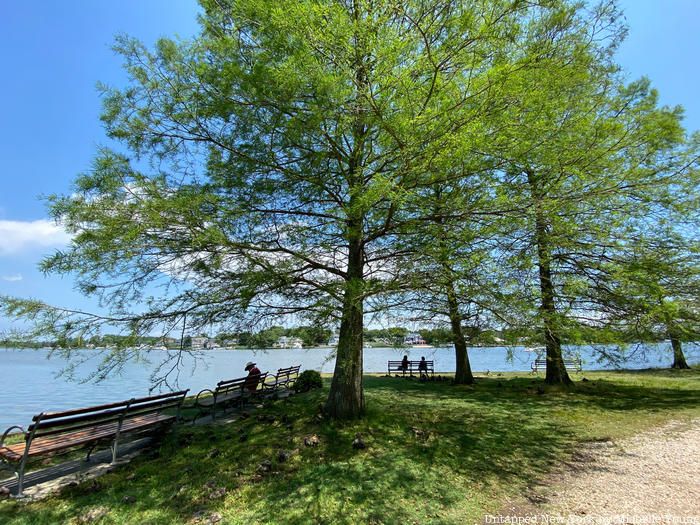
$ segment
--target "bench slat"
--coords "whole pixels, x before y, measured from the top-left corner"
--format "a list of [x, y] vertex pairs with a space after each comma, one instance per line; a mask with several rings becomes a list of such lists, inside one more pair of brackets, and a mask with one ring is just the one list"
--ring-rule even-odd
[[[61, 435], [60, 439], [55, 438], [38, 438], [32, 441], [28, 454], [28, 456], [35, 456], [55, 451], [63, 450], [88, 443], [97, 440], [109, 438], [114, 435], [119, 424], [115, 422], [106, 425], [96, 426], [86, 429], [68, 434]], [[0, 452], [1, 455], [10, 461], [20, 461], [25, 449], [25, 443], [18, 443], [18, 444], [6, 446]]]
[[122, 401], [96, 406], [86, 407], [68, 410], [66, 411], [46, 412], [36, 415], [31, 419], [36, 422], [39, 418], [43, 421], [59, 418], [67, 418], [71, 416], [105, 411], [111, 409], [124, 407], [129, 401]]
[[189, 390], [180, 390], [182, 391], [170, 392], [166, 393], [152, 396], [148, 396], [140, 398], [135, 398], [130, 401], [131, 406], [134, 406], [140, 403], [146, 402], [150, 402], [163, 399], [170, 398], [179, 398], [185, 396]]
[[65, 431], [64, 429], [73, 428], [78, 429], [93, 425], [102, 421], [106, 422], [119, 419], [125, 412], [126, 408], [126, 403], [118, 409], [89, 413], [84, 413], [81, 415], [71, 417], [56, 419], [52, 419], [46, 422], [42, 419], [34, 423], [28, 427], [28, 431], [36, 430], [35, 436], [54, 433]]

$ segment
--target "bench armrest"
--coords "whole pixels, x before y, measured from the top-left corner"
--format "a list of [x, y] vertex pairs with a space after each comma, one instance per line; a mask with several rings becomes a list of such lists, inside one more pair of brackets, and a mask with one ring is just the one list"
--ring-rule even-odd
[[4, 444], [5, 440], [10, 433], [13, 429], [19, 429], [22, 433], [22, 434], [26, 436], [26, 432], [23, 427], [22, 427], [18, 425], [14, 425], [14, 426], [9, 427], [3, 434], [0, 438], [0, 447], [4, 446]]
[[209, 389], [204, 389], [198, 393], [195, 397], [194, 404], [194, 406], [197, 406], [199, 402], [200, 395], [201, 395], [207, 392], [210, 393], [214, 398], [215, 394], [214, 391], [213, 391]]

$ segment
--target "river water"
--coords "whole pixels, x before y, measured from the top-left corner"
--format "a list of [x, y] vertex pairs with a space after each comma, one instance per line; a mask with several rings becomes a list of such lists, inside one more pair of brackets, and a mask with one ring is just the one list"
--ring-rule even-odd
[[[42, 411], [57, 411], [75, 407], [95, 405], [149, 394], [153, 370], [170, 352], [162, 350], [145, 351], [147, 362], [127, 363], [120, 372], [100, 382], [80, 382], [93, 371], [104, 356], [97, 350], [80, 350], [75, 353], [86, 361], [74, 367], [75, 380], [68, 380], [59, 373], [67, 367], [68, 362], [56, 354], [50, 357], [47, 349], [32, 350], [0, 348], [0, 432], [10, 425], [29, 425], [32, 416]], [[312, 369], [328, 373], [333, 372], [334, 360], [333, 350], [328, 348], [311, 348], [307, 349], [241, 350], [210, 350], [199, 353], [197, 359], [185, 353], [178, 378], [171, 377], [171, 388], [189, 388], [191, 394], [206, 388], [212, 388], [219, 380], [245, 376], [244, 366], [247, 361], [254, 361], [262, 371], [274, 372], [277, 368], [301, 364], [303, 369]], [[413, 360], [419, 360], [421, 356], [434, 361], [436, 372], [454, 372], [454, 350], [450, 348], [373, 348], [364, 350], [364, 372], [386, 372], [387, 360], [399, 360], [405, 353]], [[469, 348], [469, 355], [472, 369], [477, 372], [528, 371], [537, 354], [521, 347]], [[629, 357], [623, 366], [631, 368], [668, 367], [672, 361], [670, 345], [661, 343], [657, 345], [632, 346], [628, 349]], [[601, 353], [592, 347], [568, 347], [568, 354], [581, 356], [586, 371], [614, 368], [609, 362], [599, 360]], [[685, 350], [688, 362], [692, 364], [700, 363], [700, 345], [687, 343]]]

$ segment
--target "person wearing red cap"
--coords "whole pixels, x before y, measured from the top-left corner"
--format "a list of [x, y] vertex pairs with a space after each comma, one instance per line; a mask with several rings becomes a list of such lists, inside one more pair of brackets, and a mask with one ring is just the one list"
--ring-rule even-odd
[[254, 362], [248, 362], [245, 366], [245, 370], [249, 372], [245, 384], [245, 388], [252, 392], [256, 392], [260, 379], [261, 373]]

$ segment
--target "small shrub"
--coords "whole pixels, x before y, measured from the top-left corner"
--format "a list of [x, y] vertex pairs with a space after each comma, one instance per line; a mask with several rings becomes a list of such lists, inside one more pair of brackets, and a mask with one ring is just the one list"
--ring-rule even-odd
[[314, 370], [304, 370], [298, 377], [294, 384], [294, 388], [295, 392], [306, 392], [316, 388], [321, 388], [323, 383], [320, 373]]

